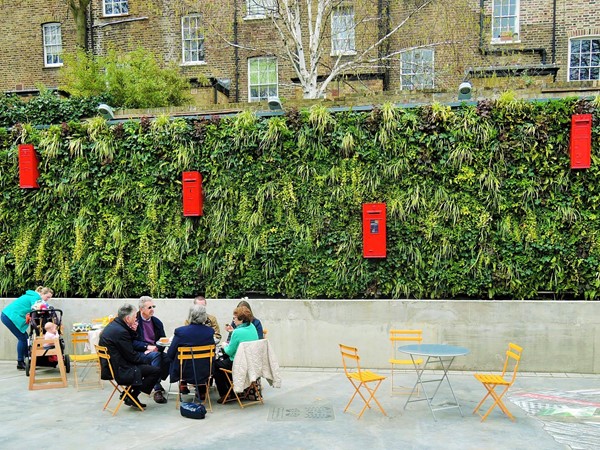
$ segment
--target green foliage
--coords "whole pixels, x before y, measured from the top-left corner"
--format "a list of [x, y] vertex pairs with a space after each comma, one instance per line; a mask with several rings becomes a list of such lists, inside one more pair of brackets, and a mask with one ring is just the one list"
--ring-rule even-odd
[[[304, 298], [408, 297], [443, 298], [539, 298], [545, 291], [558, 298], [597, 299], [600, 295], [600, 190], [597, 181], [600, 174], [598, 101], [571, 99], [534, 103], [521, 101], [508, 94], [499, 99], [454, 109], [438, 104], [403, 111], [390, 104], [366, 113], [347, 112], [332, 114], [323, 107], [260, 120], [249, 112], [214, 120], [171, 120], [167, 116], [109, 125], [99, 117], [84, 122], [74, 121], [39, 129], [28, 124], [0, 131], [0, 295], [16, 295], [28, 287], [41, 284], [53, 287], [59, 295], [129, 297], [145, 292], [164, 297], [180, 297], [203, 293], [211, 297], [237, 297], [249, 293]], [[388, 258], [367, 260], [362, 257], [362, 202], [386, 202]], [[594, 113], [592, 168], [585, 170], [570, 170], [569, 132], [572, 113], [583, 111]], [[204, 216], [195, 218], [182, 216], [181, 171], [198, 169], [204, 176]], [[40, 157], [40, 190], [18, 189], [18, 142], [34, 142]], [[47, 116], [52, 118], [58, 105], [48, 103]]]
[[94, 96], [103, 95], [110, 99], [111, 105], [123, 108], [145, 108], [183, 105], [190, 102], [189, 83], [179, 72], [178, 68], [172, 64], [166, 67], [161, 67], [153, 54], [142, 48], [122, 55], [113, 49], [109, 50], [106, 56], [95, 56], [80, 50], [73, 57], [66, 56], [64, 64], [60, 71], [61, 83], [61, 89], [75, 96]]

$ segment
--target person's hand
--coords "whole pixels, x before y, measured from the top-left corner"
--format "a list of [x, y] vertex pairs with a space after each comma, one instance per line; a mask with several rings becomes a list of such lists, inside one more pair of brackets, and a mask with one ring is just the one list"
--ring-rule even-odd
[[228, 323], [225, 327], [226, 331], [231, 332], [233, 331], [233, 327], [229, 324]]
[[152, 352], [158, 351], [157, 350], [157, 346], [153, 345], [148, 345], [147, 348], [147, 353]]

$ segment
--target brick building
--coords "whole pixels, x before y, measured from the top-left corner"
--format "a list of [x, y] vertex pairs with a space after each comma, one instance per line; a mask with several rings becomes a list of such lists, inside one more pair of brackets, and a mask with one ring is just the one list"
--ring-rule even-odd
[[[325, 79], [335, 65], [361, 60], [362, 64], [339, 73], [329, 84], [324, 93], [328, 98], [354, 92], [424, 90], [454, 91], [461, 81], [468, 79], [476, 86], [559, 85], [567, 89], [600, 85], [600, 0], [434, 0], [429, 3], [425, 0], [349, 0], [340, 3], [322, 23], [321, 58], [317, 80]], [[186, 0], [91, 0], [85, 12], [85, 47], [95, 54], [103, 54], [111, 47], [125, 52], [140, 46], [151, 50], [165, 62], [176, 62], [186, 77], [192, 81], [192, 92], [198, 104], [259, 101], [271, 96], [302, 98], [303, 91], [272, 18], [282, 24], [283, 11], [273, 15], [274, 0], [228, 0], [205, 2]], [[32, 93], [41, 85], [56, 89], [63, 54], [75, 52], [77, 44], [77, 30], [73, 13], [65, 0], [40, 0], [21, 2], [0, 2], [0, 89], [5, 92]], [[305, 36], [303, 50], [309, 53], [308, 22], [305, 15], [299, 25]], [[374, 45], [406, 19], [405, 24], [388, 38]], [[411, 12], [425, 3], [427, 4], [407, 19]], [[208, 80], [209, 86], [200, 86], [200, 80]]]

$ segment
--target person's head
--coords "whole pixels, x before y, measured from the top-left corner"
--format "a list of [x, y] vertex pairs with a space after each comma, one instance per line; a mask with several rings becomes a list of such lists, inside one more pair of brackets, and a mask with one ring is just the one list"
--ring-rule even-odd
[[245, 306], [238, 306], [233, 313], [233, 319], [236, 325], [236, 326], [242, 323], [251, 323], [253, 320], [253, 316], [249, 308]]
[[154, 310], [156, 306], [152, 297], [148, 296], [141, 296], [139, 302], [139, 308], [141, 316], [145, 319], [149, 319], [150, 317], [154, 315]]
[[137, 318], [136, 320], [137, 309], [133, 305], [129, 304], [123, 304], [119, 309], [117, 314], [119, 318], [125, 322], [129, 327], [135, 330], [137, 327]]
[[53, 295], [53, 290], [47, 287], [41, 286], [36, 287], [36, 291], [40, 296], [42, 300], [47, 302], [47, 301], [51, 299]]
[[204, 305], [195, 304], [190, 308], [189, 313], [188, 322], [191, 324], [204, 324], [207, 319], [206, 309]]
[[207, 306], [207, 302], [205, 298], [206, 297], [201, 296], [196, 296], [194, 300], [194, 304], [199, 305]]
[[252, 310], [249, 303], [245, 300], [243, 300], [239, 302], [237, 306], [239, 307], [243, 306], [247, 308], [250, 312], [252, 315]]
[[57, 325], [53, 322], [47, 322], [44, 327], [46, 332], [55, 333], [57, 332]]

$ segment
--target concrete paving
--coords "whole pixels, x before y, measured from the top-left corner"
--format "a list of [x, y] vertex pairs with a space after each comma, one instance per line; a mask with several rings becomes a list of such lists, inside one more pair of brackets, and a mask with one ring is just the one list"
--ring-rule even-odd
[[[216, 405], [217, 392], [212, 390], [213, 410], [203, 421], [181, 418], [172, 395], [167, 404], [160, 405], [141, 395], [148, 406], [144, 413], [123, 405], [115, 417], [101, 409], [111, 390], [106, 381], [104, 389], [77, 391], [73, 386], [71, 372], [69, 388], [29, 391], [25, 372], [17, 371], [15, 362], [2, 361], [0, 365], [0, 393], [3, 400], [0, 406], [0, 448], [13, 450], [38, 448], [51, 449], [191, 449], [195, 448], [314, 449], [528, 449], [600, 448], [600, 395], [600, 375], [520, 373], [506, 404], [517, 420], [513, 422], [496, 409], [485, 422], [471, 412], [485, 391], [470, 372], [451, 372], [450, 377], [455, 393], [461, 404], [464, 417], [455, 409], [436, 412], [437, 422], [432, 416], [425, 402], [413, 403], [404, 409], [406, 396], [390, 396], [389, 377], [382, 385], [377, 395], [388, 416], [383, 415], [375, 408], [366, 411], [360, 420], [343, 410], [353, 391], [342, 370], [322, 369], [282, 368], [282, 388], [276, 389], [263, 385], [265, 404], [241, 409], [235, 403]], [[449, 389], [442, 387], [435, 402], [442, 404], [450, 398]], [[400, 380], [408, 385], [416, 380], [413, 372], [405, 371]], [[362, 405], [356, 400], [352, 408], [356, 410]]]

